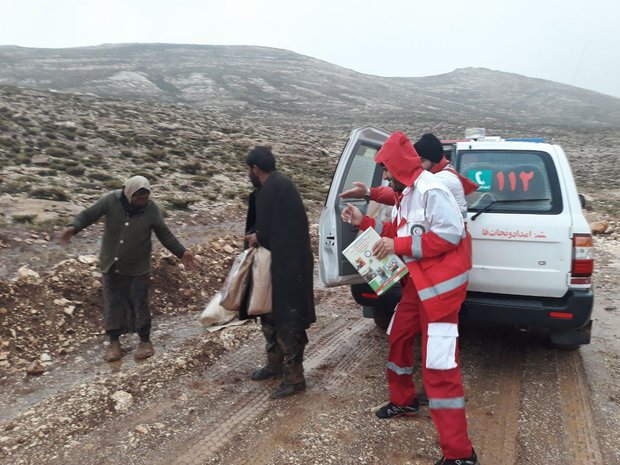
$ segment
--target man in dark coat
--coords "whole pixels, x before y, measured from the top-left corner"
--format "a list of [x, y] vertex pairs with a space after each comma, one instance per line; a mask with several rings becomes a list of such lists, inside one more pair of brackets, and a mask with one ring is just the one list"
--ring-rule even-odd
[[[250, 179], [256, 190], [251, 194], [246, 224], [246, 240], [250, 246], [262, 246], [271, 251], [272, 295], [272, 313], [261, 316], [261, 327], [266, 340], [267, 365], [252, 372], [252, 380], [265, 380], [283, 375], [282, 382], [271, 395], [272, 398], [282, 398], [304, 390], [306, 386], [303, 371], [303, 354], [307, 340], [306, 329], [316, 321], [313, 294], [313, 261], [307, 217], [301, 197], [295, 185], [288, 177], [276, 170], [276, 163], [272, 153], [267, 147], [256, 147], [249, 154], [246, 161]], [[239, 312], [241, 319], [248, 318], [243, 309]]]

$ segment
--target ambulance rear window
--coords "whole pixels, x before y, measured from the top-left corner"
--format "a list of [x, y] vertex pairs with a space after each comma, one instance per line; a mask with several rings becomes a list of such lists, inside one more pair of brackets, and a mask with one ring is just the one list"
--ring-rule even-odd
[[477, 183], [480, 187], [474, 192], [467, 196], [468, 210], [474, 212], [483, 208], [493, 201], [502, 201], [492, 206], [489, 212], [502, 213], [557, 214], [562, 211], [562, 201], [557, 172], [551, 156], [545, 152], [536, 151], [494, 150], [468, 150], [458, 152], [456, 167], [461, 174]]

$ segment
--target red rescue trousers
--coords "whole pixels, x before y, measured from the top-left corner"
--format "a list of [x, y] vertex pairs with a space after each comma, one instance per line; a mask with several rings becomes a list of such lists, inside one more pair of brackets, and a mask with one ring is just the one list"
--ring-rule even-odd
[[[420, 301], [413, 281], [408, 276], [401, 281], [403, 285], [403, 294], [393, 318], [389, 334], [389, 351], [387, 367], [387, 376], [392, 403], [399, 406], [410, 405], [416, 397], [416, 393], [412, 377], [414, 362], [414, 337], [421, 332], [422, 352], [422, 379], [429, 401], [429, 409], [439, 435], [441, 449], [445, 458], [454, 459], [469, 457], [472, 453], [472, 445], [468, 436], [464, 400], [464, 393], [460, 368], [458, 364], [458, 348], [455, 354], [456, 368], [441, 370], [426, 368], [428, 318]], [[458, 323], [458, 310], [440, 321], [447, 323]]]

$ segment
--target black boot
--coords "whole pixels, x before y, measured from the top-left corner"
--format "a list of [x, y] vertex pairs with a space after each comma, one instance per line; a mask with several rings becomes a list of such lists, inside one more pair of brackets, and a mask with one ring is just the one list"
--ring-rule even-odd
[[279, 344], [282, 346], [284, 355], [283, 360], [283, 379], [280, 385], [271, 393], [270, 398], [275, 399], [285, 398], [296, 393], [306, 390], [306, 384], [304, 376], [303, 359], [303, 355], [305, 344], [297, 342], [301, 339], [297, 337], [288, 340], [278, 340]]
[[272, 399], [279, 399], [287, 397], [292, 395], [296, 393], [304, 391], [306, 388], [306, 383], [304, 379], [303, 381], [296, 383], [291, 384], [283, 382], [268, 396]]
[[250, 376], [252, 380], [259, 381], [266, 380], [282, 376], [283, 371], [282, 367], [283, 363], [283, 356], [277, 344], [268, 344], [267, 349], [267, 362], [266, 366], [257, 369], [252, 372]]

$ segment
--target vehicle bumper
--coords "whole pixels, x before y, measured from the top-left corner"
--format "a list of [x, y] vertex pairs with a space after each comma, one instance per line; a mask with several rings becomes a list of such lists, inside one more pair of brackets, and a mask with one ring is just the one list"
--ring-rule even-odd
[[[570, 290], [561, 298], [530, 297], [510, 295], [468, 292], [461, 310], [461, 318], [489, 325], [507, 325], [548, 328], [552, 331], [561, 332], [580, 330], [588, 331], [588, 341], [594, 297], [594, 293], [592, 289], [586, 290]], [[401, 296], [400, 286], [395, 286], [387, 293], [380, 297], [375, 296], [372, 290], [366, 284], [351, 285], [351, 292], [356, 302], [363, 307], [364, 316], [371, 317], [392, 313]]]
[[564, 331], [574, 330], [586, 327], [591, 320], [594, 296], [593, 289], [587, 290], [569, 290], [562, 298], [529, 297], [468, 292], [466, 299], [462, 307], [461, 316], [465, 319], [482, 323], [538, 327], [545, 327], [551, 330]]

